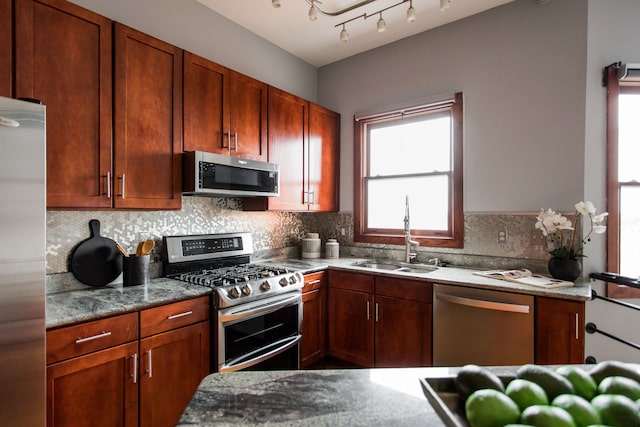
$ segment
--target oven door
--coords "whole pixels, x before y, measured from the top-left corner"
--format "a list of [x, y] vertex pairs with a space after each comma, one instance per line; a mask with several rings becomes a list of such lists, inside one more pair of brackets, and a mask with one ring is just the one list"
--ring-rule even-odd
[[[244, 304], [237, 306], [218, 310], [217, 317], [218, 321], [217, 352], [218, 372], [229, 372], [251, 368], [258, 364], [269, 366], [273, 369], [299, 369], [299, 342], [301, 338], [302, 305], [301, 290], [293, 292]], [[270, 360], [275, 361], [278, 356], [281, 361], [280, 365], [266, 362]]]

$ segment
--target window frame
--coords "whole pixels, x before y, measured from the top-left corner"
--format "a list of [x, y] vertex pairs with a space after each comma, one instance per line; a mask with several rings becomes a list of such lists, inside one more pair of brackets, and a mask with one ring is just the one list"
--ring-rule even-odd
[[406, 115], [426, 112], [433, 113], [447, 112], [452, 118], [451, 170], [447, 173], [450, 177], [449, 188], [449, 195], [448, 230], [411, 230], [412, 238], [425, 247], [462, 248], [464, 243], [463, 177], [463, 92], [458, 92], [449, 100], [397, 111], [393, 111], [364, 118], [354, 117], [354, 241], [364, 243], [404, 245], [405, 241], [403, 229], [367, 229], [366, 190], [366, 171], [369, 152], [366, 148], [366, 129], [368, 124], [390, 119], [395, 116], [399, 117], [404, 111]]
[[[619, 113], [618, 102], [620, 94], [629, 93], [635, 93], [640, 94], [640, 81], [620, 82], [617, 75], [619, 63], [606, 68], [607, 102], [607, 127], [606, 131], [607, 147], [607, 212], [609, 213], [607, 221], [607, 252], [606, 267], [608, 272], [620, 273], [620, 189], [626, 185], [638, 185], [627, 182], [619, 182], [618, 177], [618, 127]], [[607, 283], [607, 296], [613, 298], [640, 298], [640, 289], [613, 283]]]

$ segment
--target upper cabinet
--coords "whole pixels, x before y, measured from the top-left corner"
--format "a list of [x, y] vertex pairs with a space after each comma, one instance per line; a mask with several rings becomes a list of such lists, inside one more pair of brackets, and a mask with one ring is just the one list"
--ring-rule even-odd
[[202, 151], [235, 156], [257, 160], [267, 161], [267, 85], [261, 82], [226, 68], [213, 62], [185, 51], [184, 58], [184, 151]]
[[66, 1], [58, 0], [25, 0], [16, 2], [15, 65], [16, 69], [15, 96], [40, 99], [47, 108], [47, 207], [106, 208], [112, 205], [109, 195], [111, 171], [112, 49], [112, 21]]
[[309, 107], [308, 179], [307, 185], [308, 199], [308, 206], [310, 211], [339, 211], [339, 168], [340, 114], [310, 102]]
[[339, 161], [339, 115], [331, 111], [277, 88], [269, 87], [268, 106], [268, 161], [280, 165], [280, 196], [276, 197], [244, 199], [245, 210], [327, 211], [338, 211]]
[[116, 23], [115, 29], [114, 158], [114, 207], [121, 208], [176, 209], [181, 207], [182, 70], [182, 50], [138, 31]]
[[4, 11], [0, 15], [0, 61], [3, 65], [0, 69], [0, 96], [8, 97], [12, 97], [12, 72], [13, 68], [12, 63], [13, 58], [12, 41], [12, 0], [0, 0], [0, 11]]

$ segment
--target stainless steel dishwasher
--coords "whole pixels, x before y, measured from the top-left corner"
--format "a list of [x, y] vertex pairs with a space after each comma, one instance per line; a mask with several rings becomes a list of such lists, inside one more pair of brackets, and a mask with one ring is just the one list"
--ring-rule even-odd
[[490, 365], [519, 365], [534, 362], [534, 300], [532, 296], [512, 293], [457, 286], [435, 284], [433, 303], [433, 366], [460, 366], [465, 364]]

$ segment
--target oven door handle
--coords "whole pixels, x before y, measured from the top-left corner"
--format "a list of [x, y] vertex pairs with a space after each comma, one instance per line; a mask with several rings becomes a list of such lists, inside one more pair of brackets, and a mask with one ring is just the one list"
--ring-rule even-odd
[[[275, 348], [264, 353], [262, 353], [265, 349], [263, 348], [255, 352], [247, 354], [232, 360], [224, 364], [219, 367], [219, 372], [223, 373], [226, 372], [232, 372], [244, 369], [252, 366], [279, 354], [289, 349], [298, 344], [302, 336], [299, 334], [295, 336], [286, 338], [270, 345], [269, 348]], [[259, 356], [251, 358], [256, 353], [260, 353]]]
[[219, 322], [226, 323], [241, 319], [246, 319], [275, 311], [293, 304], [299, 303], [301, 298], [301, 294], [297, 292], [292, 295], [279, 301], [274, 302], [272, 301], [256, 306], [245, 308], [241, 306], [219, 312]]

